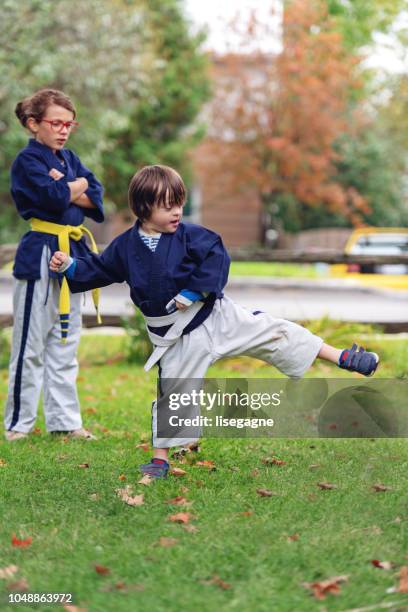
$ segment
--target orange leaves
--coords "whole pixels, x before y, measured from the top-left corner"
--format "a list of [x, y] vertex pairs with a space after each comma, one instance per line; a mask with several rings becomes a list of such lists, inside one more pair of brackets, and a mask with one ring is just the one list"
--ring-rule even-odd
[[227, 583], [221, 579], [218, 575], [214, 575], [213, 577], [207, 580], [200, 580], [201, 584], [210, 585], [214, 585], [224, 590], [228, 590], [233, 586], [229, 583]]
[[262, 458], [262, 463], [266, 465], [274, 465], [281, 466], [286, 464], [286, 462], [275, 457], [268, 457], [263, 459]]
[[372, 565], [377, 568], [385, 570], [391, 570], [393, 566], [392, 562], [388, 561], [380, 561], [376, 559], [372, 560], [371, 561]]
[[181, 512], [173, 515], [168, 516], [168, 521], [182, 524], [186, 524], [188, 523], [196, 517], [190, 513], [186, 512]]
[[107, 567], [102, 565], [96, 564], [94, 566], [95, 572], [102, 576], [106, 576], [110, 574], [110, 569]]
[[185, 497], [181, 496], [175, 496], [177, 497], [167, 500], [167, 503], [170, 504], [180, 506], [188, 506], [192, 505], [193, 501], [188, 501]]
[[408, 566], [401, 566], [399, 574], [399, 578], [400, 582], [399, 583], [398, 592], [408, 594]]
[[198, 461], [194, 464], [199, 467], [204, 467], [212, 471], [216, 471], [216, 467], [213, 461], [208, 460], [204, 460], [202, 461]]
[[136, 445], [136, 448], [140, 448], [141, 449], [145, 452], [149, 452], [150, 451], [150, 447], [149, 443], [145, 442], [143, 442]]
[[337, 595], [340, 593], [340, 585], [348, 580], [348, 576], [336, 576], [323, 581], [318, 581], [310, 583], [305, 583], [302, 585], [306, 588], [311, 590], [315, 598], [321, 600], [325, 599], [328, 594], [332, 594]]
[[31, 536], [26, 538], [27, 539], [21, 539], [17, 538], [15, 534], [12, 535], [11, 543], [13, 547], [24, 548], [29, 547], [32, 543], [32, 538]]

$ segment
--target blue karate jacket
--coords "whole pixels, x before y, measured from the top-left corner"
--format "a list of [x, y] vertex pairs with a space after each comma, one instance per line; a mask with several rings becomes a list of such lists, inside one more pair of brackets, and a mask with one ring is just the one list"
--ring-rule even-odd
[[[182, 290], [187, 290], [210, 294], [201, 301], [205, 304], [185, 329], [184, 334], [192, 331], [206, 319], [212, 310], [216, 299], [223, 297], [223, 290], [228, 279], [230, 259], [219, 235], [212, 231], [194, 224], [180, 223], [175, 233], [162, 233], [154, 254], [143, 242], [138, 231], [140, 225], [138, 220], [133, 227], [116, 238], [100, 256], [90, 253], [84, 258], [75, 259], [75, 267], [67, 276], [71, 291], [75, 293], [115, 283], [126, 282], [129, 286], [131, 299], [146, 316], [162, 316], [168, 314], [165, 305]], [[150, 328], [160, 335], [164, 335], [168, 328]]]
[[[82, 164], [78, 156], [70, 150], [63, 149], [55, 154], [49, 147], [34, 140], [30, 139], [27, 145], [18, 155], [12, 165], [11, 172], [11, 193], [19, 214], [25, 219], [38, 218], [50, 222], [67, 225], [81, 225], [86, 216], [100, 223], [104, 221], [103, 204], [103, 188], [91, 171]], [[56, 236], [39, 232], [28, 231], [22, 238], [17, 251], [13, 271], [14, 276], [19, 279], [35, 280], [40, 278], [41, 257], [44, 245], [48, 245], [52, 253], [58, 249], [58, 240]], [[85, 193], [97, 208], [83, 208], [71, 202], [68, 183], [80, 177], [85, 177], [90, 185]], [[74, 257], [88, 254], [89, 250], [83, 237], [80, 241], [70, 240], [71, 253]], [[54, 167], [66, 176], [56, 181], [47, 174]], [[56, 276], [51, 271], [49, 276]]]

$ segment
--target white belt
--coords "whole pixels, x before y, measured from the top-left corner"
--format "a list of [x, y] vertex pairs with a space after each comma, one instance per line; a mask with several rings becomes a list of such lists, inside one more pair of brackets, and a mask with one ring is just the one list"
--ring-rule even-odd
[[151, 341], [155, 348], [144, 366], [144, 370], [147, 371], [156, 363], [157, 363], [170, 346], [176, 343], [181, 336], [183, 331], [196, 315], [203, 306], [204, 302], [197, 301], [184, 310], [178, 310], [171, 314], [157, 317], [147, 316], [143, 315], [146, 326], [158, 327], [171, 326], [164, 336], [160, 336], [154, 333], [147, 327], [148, 334]]

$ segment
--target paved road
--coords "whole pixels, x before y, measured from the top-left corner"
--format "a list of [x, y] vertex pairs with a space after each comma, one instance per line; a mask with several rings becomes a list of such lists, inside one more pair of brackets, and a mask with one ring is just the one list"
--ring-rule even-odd
[[[285, 279], [234, 278], [227, 287], [226, 292], [235, 301], [252, 310], [258, 309], [268, 312], [277, 317], [298, 320], [316, 319], [326, 315], [336, 320], [367, 322], [408, 323], [408, 292], [370, 289], [360, 287], [355, 283], [330, 279], [318, 281], [311, 280]], [[127, 286], [123, 284], [102, 288], [101, 306], [102, 314], [112, 317], [125, 315], [131, 313], [132, 309]], [[0, 278], [0, 317], [4, 318], [12, 314], [12, 279], [1, 273]], [[92, 315], [95, 310], [89, 293], [83, 311], [85, 315]]]

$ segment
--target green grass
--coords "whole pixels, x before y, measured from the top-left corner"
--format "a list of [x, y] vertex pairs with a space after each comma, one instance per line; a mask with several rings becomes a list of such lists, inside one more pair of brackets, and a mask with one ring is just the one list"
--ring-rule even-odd
[[275, 263], [273, 262], [233, 262], [231, 263], [230, 276], [263, 276], [286, 277], [311, 278], [318, 278], [321, 276], [314, 265], [306, 264]]
[[[392, 601], [403, 602], [396, 610], [408, 605], [407, 594], [386, 594], [387, 589], [398, 584], [397, 573], [400, 565], [408, 565], [407, 501], [408, 445], [406, 440], [369, 439], [353, 440], [327, 439], [299, 440], [231, 439], [202, 441], [200, 453], [189, 464], [179, 464], [188, 474], [148, 486], [138, 485], [138, 466], [150, 456], [135, 445], [150, 438], [150, 404], [155, 389], [155, 373], [145, 374], [141, 367], [122, 362], [123, 337], [84, 336], [80, 345], [81, 372], [78, 383], [84, 420], [99, 438], [97, 442], [71, 441], [46, 435], [42, 418], [38, 422], [39, 431], [29, 439], [11, 444], [0, 441], [0, 457], [6, 465], [0, 466], [0, 569], [15, 563], [20, 568], [15, 579], [26, 578], [30, 592], [73, 592], [76, 604], [94, 612], [144, 610], [173, 612], [181, 609], [259, 611], [340, 611]], [[382, 355], [381, 377], [406, 373], [408, 341], [374, 336], [367, 344]], [[243, 358], [222, 361], [210, 370], [209, 376], [258, 377], [278, 376], [266, 364]], [[313, 598], [301, 584], [344, 574], [349, 576], [338, 597], [329, 594], [323, 603]], [[187, 510], [195, 515], [195, 534], [167, 520], [169, 515], [186, 509], [165, 503], [180, 494], [194, 503]], [[144, 493], [144, 506], [130, 507], [118, 499], [114, 490], [132, 484], [135, 493]], [[342, 343], [350, 333], [347, 327], [327, 323], [327, 334]], [[51, 607], [6, 606], [6, 580], [0, 580], [0, 608], [47, 610]], [[310, 372], [311, 376], [338, 376], [339, 370], [322, 363]], [[33, 537], [31, 546], [21, 549], [10, 546], [13, 532], [20, 538]], [[392, 561], [397, 565], [391, 572], [372, 567], [371, 559]], [[176, 544], [169, 549], [157, 545], [161, 536], [176, 538]], [[197, 459], [215, 461], [216, 472], [195, 465]], [[0, 370], [0, 398], [5, 399], [7, 372]], [[287, 464], [267, 466], [261, 460], [274, 455]], [[268, 488], [278, 495], [263, 498], [256, 494], [256, 488]], [[231, 587], [205, 584], [216, 574]], [[337, 490], [319, 490], [317, 482], [335, 482]], [[108, 567], [111, 573], [103, 577], [95, 571], [95, 563]], [[371, 487], [380, 482], [393, 489], [376, 494]], [[292, 534], [300, 535], [296, 541], [287, 540]], [[90, 468], [78, 467], [86, 462]]]

